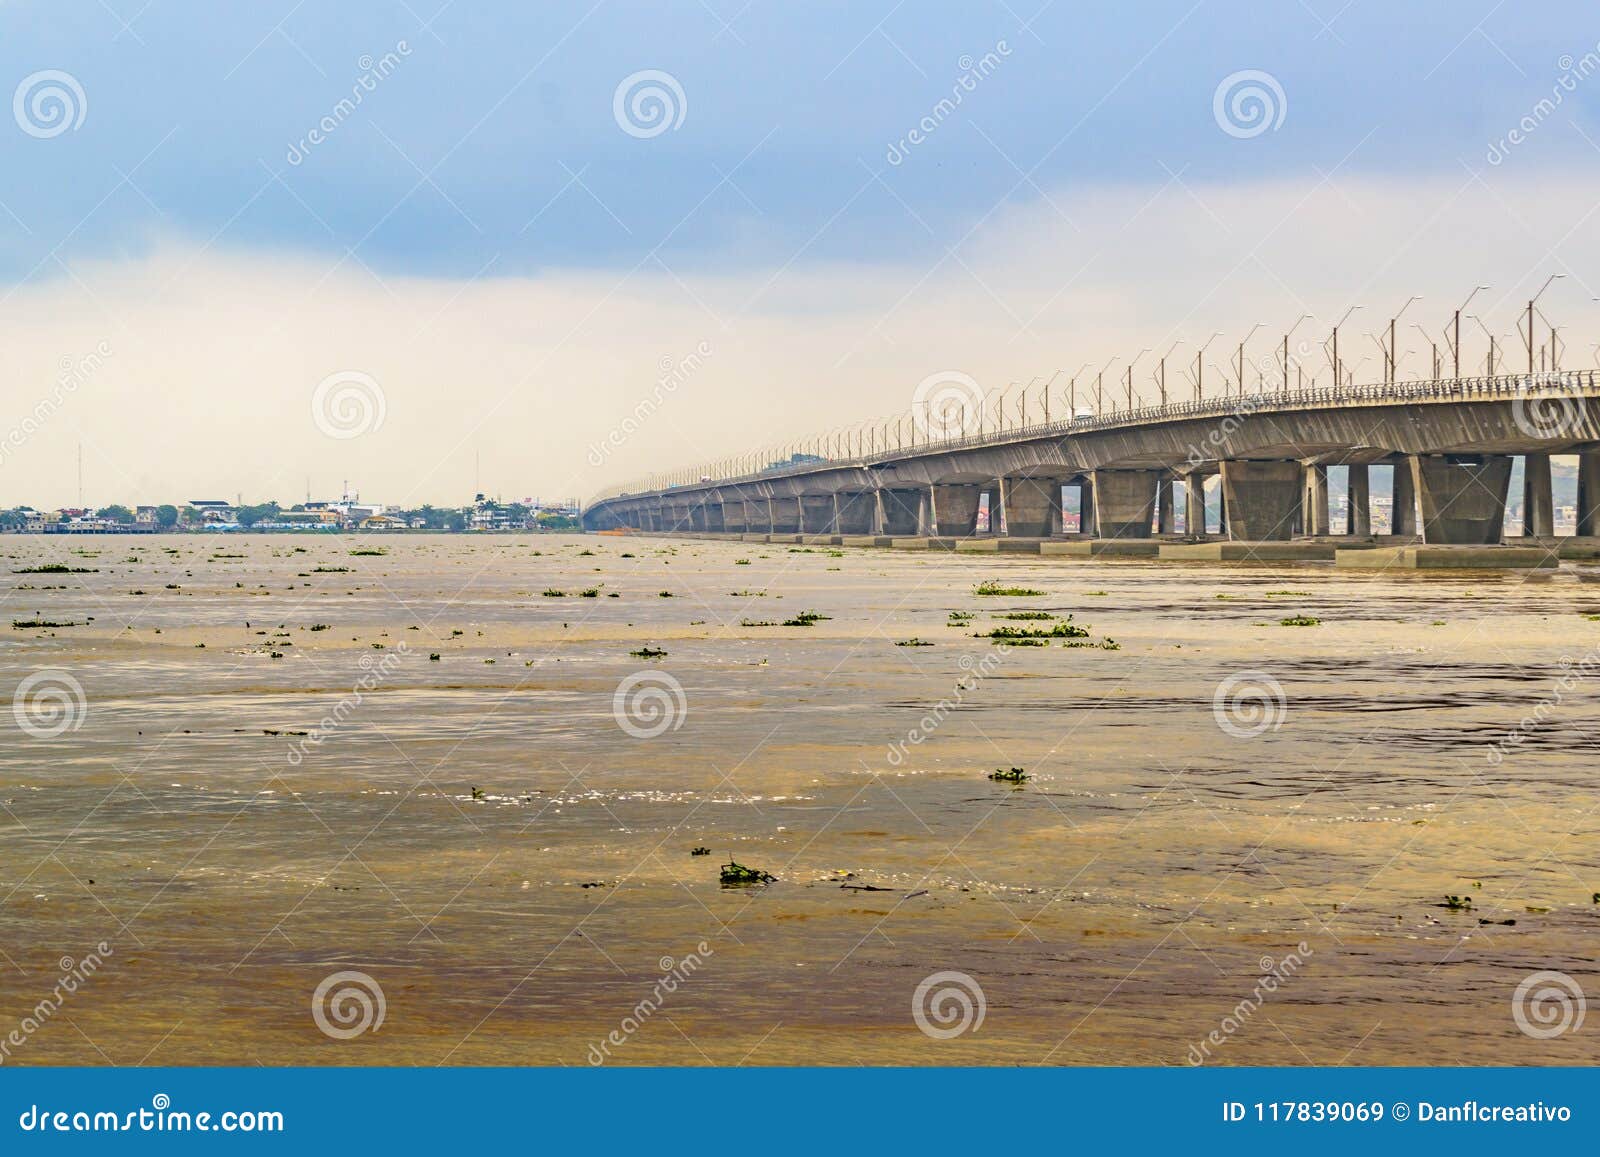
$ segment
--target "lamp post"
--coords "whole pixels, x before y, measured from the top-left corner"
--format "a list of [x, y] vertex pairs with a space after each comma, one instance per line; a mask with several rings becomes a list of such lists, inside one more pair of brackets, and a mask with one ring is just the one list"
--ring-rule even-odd
[[1149, 348], [1145, 346], [1129, 363], [1126, 370], [1126, 399], [1127, 407], [1130, 412], [1134, 409], [1133, 400], [1133, 388], [1132, 383], [1134, 367], [1143, 354], [1149, 352]]
[[1420, 295], [1412, 295], [1390, 320], [1388, 327], [1388, 342], [1384, 350], [1386, 357], [1386, 384], [1393, 386], [1397, 376], [1396, 324], [1400, 316], [1416, 301], [1421, 299]]
[[1460, 324], [1462, 313], [1475, 295], [1479, 292], [1491, 288], [1486, 285], [1478, 285], [1454, 312], [1451, 325], [1446, 332], [1446, 341], [1451, 350], [1453, 359], [1453, 376], [1458, 380], [1461, 375], [1461, 341]]
[[1340, 328], [1353, 312], [1364, 307], [1358, 303], [1349, 307], [1344, 315], [1332, 328], [1330, 364], [1334, 379], [1334, 385], [1336, 389], [1343, 385], [1343, 381], [1338, 346], [1338, 334]]
[[1244, 349], [1247, 342], [1265, 323], [1257, 322], [1242, 341], [1238, 342], [1236, 372], [1239, 384], [1239, 396], [1242, 397], [1244, 393]]
[[1113, 355], [1097, 374], [1096, 383], [1096, 417], [1100, 417], [1103, 412], [1103, 374], [1117, 360], [1117, 356]]
[[1195, 393], [1195, 401], [1203, 400], [1203, 361], [1205, 352], [1211, 343], [1216, 337], [1221, 336], [1221, 331], [1215, 331], [1197, 351], [1196, 358]]
[[1168, 404], [1168, 396], [1166, 383], [1165, 364], [1166, 360], [1177, 347], [1182, 344], [1181, 339], [1174, 341], [1171, 347], [1159, 359], [1157, 371], [1153, 378], [1158, 387], [1160, 403], [1163, 408]]
[[1419, 323], [1412, 323], [1413, 327], [1429, 342], [1432, 353], [1431, 368], [1432, 380], [1438, 381], [1441, 373], [1441, 365], [1437, 343]]
[[1301, 315], [1283, 336], [1282, 351], [1282, 391], [1287, 392], [1289, 388], [1289, 340], [1296, 328], [1306, 320], [1312, 319], [1313, 314], [1308, 313]]
[[1565, 278], [1564, 274], [1557, 273], [1549, 276], [1538, 292], [1529, 299], [1527, 306], [1526, 331], [1523, 335], [1527, 349], [1528, 361], [1528, 372], [1530, 376], [1534, 371], [1534, 321], [1535, 303], [1549, 287], [1554, 280]]
[[1077, 420], [1076, 387], [1076, 377], [1084, 371], [1091, 363], [1086, 360], [1069, 378], [1069, 391], [1068, 396], [1069, 420], [1073, 421]]

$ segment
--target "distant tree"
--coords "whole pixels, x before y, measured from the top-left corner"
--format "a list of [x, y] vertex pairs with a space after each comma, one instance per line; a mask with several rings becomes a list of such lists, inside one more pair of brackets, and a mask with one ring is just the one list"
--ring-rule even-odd
[[0, 529], [13, 530], [25, 524], [27, 516], [20, 510], [0, 511]]
[[179, 517], [179, 511], [174, 505], [164, 504], [157, 507], [156, 512], [156, 522], [162, 529], [167, 529], [177, 524]]
[[249, 527], [261, 522], [275, 520], [281, 509], [276, 502], [270, 501], [266, 503], [241, 507], [237, 510], [236, 517], [241, 526]]
[[457, 532], [464, 531], [467, 525], [467, 516], [460, 511], [451, 511], [446, 515], [445, 524], [448, 530]]
[[581, 524], [579, 519], [571, 516], [552, 513], [541, 513], [536, 520], [540, 528], [548, 530], [568, 530], [579, 529]]
[[133, 513], [125, 506], [117, 504], [99, 508], [97, 512], [99, 518], [119, 523], [131, 523], [135, 520]]
[[185, 525], [199, 525], [203, 520], [203, 516], [195, 507], [186, 505], [182, 508], [180, 517], [181, 521]]

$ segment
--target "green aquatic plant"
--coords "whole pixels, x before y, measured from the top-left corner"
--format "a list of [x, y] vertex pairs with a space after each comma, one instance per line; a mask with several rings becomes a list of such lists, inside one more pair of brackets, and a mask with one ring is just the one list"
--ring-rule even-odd
[[1285, 626], [1308, 627], [1321, 625], [1321, 620], [1316, 617], [1301, 615], [1296, 615], [1281, 619], [1278, 625]]
[[1000, 614], [996, 617], [1006, 620], [1027, 621], [1046, 621], [1055, 619], [1055, 615], [1049, 612], [1039, 611], [1015, 611]]
[[997, 769], [986, 777], [993, 781], [1016, 784], [1020, 784], [1032, 778], [1022, 767], [1013, 767], [1009, 769]]
[[647, 645], [639, 650], [631, 651], [630, 655], [634, 657], [649, 659], [664, 658], [669, 653], [664, 649], [652, 648]]
[[1453, 911], [1470, 910], [1474, 904], [1470, 896], [1460, 896], [1451, 894], [1445, 896], [1445, 901], [1441, 906]]
[[1088, 629], [1070, 622], [1059, 622], [1048, 628], [1036, 627], [997, 626], [986, 632], [981, 632], [973, 637], [1005, 641], [1028, 639], [1086, 638], [1090, 635]]
[[896, 647], [927, 647], [935, 645], [931, 642], [923, 640], [918, 637], [912, 637], [912, 638], [896, 642]]
[[981, 583], [974, 588], [974, 595], [982, 596], [1036, 597], [1045, 595], [1045, 591], [1024, 587], [1009, 587], [993, 580]]
[[720, 868], [720, 881], [723, 886], [734, 886], [771, 883], [776, 881], [776, 877], [765, 871], [745, 866], [731, 860]]
[[707, 856], [711, 854], [711, 849], [704, 846], [696, 846], [691, 850], [690, 855], [694, 857]]
[[98, 568], [70, 567], [64, 564], [52, 563], [14, 569], [11, 573], [20, 574], [65, 574], [98, 573]]

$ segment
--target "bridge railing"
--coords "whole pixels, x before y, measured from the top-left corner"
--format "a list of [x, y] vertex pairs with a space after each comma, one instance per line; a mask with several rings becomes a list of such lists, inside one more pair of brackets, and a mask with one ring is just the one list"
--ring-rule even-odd
[[618, 498], [670, 493], [674, 491], [766, 481], [845, 467], [868, 468], [901, 459], [1180, 420], [1241, 417], [1256, 413], [1371, 405], [1433, 404], [1476, 400], [1531, 399], [1600, 395], [1600, 370], [1559, 371], [1268, 391], [1117, 410], [1104, 414], [1079, 414], [1050, 422], [1008, 426], [940, 438], [916, 439], [916, 422], [911, 421], [913, 437], [891, 447], [838, 456], [823, 454], [801, 461], [733, 475], [708, 475], [665, 487], [637, 483], [594, 497], [589, 506]]

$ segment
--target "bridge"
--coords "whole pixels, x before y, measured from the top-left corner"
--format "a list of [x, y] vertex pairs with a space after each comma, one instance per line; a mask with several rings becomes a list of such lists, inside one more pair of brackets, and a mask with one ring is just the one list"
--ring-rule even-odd
[[[1523, 456], [1523, 535], [1536, 539], [1554, 536], [1551, 455], [1577, 454], [1579, 465], [1577, 536], [1600, 535], [1600, 371], [1553, 372], [1281, 390], [1138, 408], [938, 437], [899, 424], [866, 446], [834, 445], [784, 464], [726, 464], [598, 497], [582, 513], [588, 529], [736, 535], [819, 536], [864, 540], [922, 539], [947, 545], [992, 538], [994, 550], [1065, 538], [1131, 545], [1148, 540], [1264, 543], [1372, 540], [1372, 469], [1393, 468], [1391, 542], [1480, 547], [1505, 543], [1507, 501], [1514, 457]], [[1348, 515], [1338, 535], [1329, 524], [1328, 468], [1347, 466]], [[1206, 503], [1208, 481], [1221, 500]], [[1177, 533], [1181, 489], [1183, 531]]]

